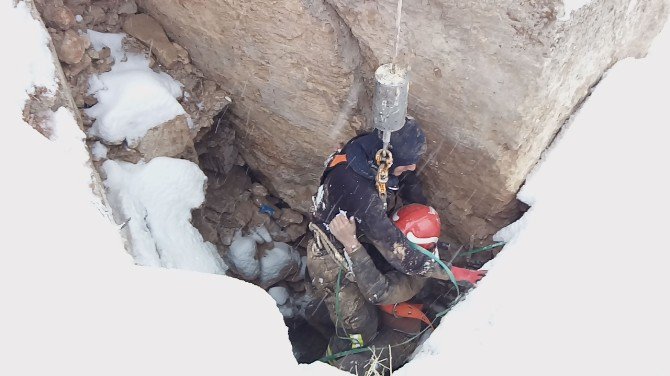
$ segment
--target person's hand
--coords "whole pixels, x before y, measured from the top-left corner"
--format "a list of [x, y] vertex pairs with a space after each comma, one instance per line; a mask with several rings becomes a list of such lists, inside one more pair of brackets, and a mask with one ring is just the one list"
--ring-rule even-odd
[[452, 267], [451, 270], [454, 276], [457, 281], [465, 281], [474, 284], [480, 280], [486, 275], [487, 271], [483, 270], [472, 270], [461, 268], [456, 267]]
[[344, 214], [338, 214], [329, 224], [330, 231], [335, 237], [345, 248], [346, 252], [351, 252], [358, 248], [360, 244], [356, 237], [356, 228], [355, 219], [352, 217], [348, 219]]

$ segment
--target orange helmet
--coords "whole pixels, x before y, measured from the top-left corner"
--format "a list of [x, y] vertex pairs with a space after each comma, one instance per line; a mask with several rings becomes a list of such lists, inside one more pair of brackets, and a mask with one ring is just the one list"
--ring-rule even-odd
[[429, 206], [418, 204], [411, 204], [403, 207], [393, 214], [392, 219], [394, 223], [410, 241], [428, 250], [434, 248], [439, 239], [441, 231], [441, 222], [438, 214], [435, 209]]

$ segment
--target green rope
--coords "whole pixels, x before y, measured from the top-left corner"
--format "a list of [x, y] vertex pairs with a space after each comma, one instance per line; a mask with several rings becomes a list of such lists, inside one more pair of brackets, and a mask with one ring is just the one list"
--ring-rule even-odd
[[487, 251], [496, 248], [500, 247], [506, 244], [505, 242], [499, 242], [490, 245], [474, 249], [467, 252], [465, 252], [459, 255], [459, 257], [466, 256], [471, 256], [471, 255]]
[[361, 348], [356, 348], [348, 350], [334, 354], [323, 357], [319, 360], [327, 363], [333, 360], [349, 355], [363, 352], [367, 351], [371, 351], [373, 350], [368, 347], [359, 347]]
[[457, 294], [460, 296], [460, 291], [456, 280], [454, 275], [448, 266], [436, 255], [416, 244], [408, 241], [408, 242], [413, 249], [418, 251], [435, 261], [444, 269], [453, 285], [455, 286]]

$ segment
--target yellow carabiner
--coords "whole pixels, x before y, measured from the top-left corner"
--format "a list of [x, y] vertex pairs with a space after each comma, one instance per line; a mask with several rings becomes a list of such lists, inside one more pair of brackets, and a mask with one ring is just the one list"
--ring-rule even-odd
[[387, 207], [387, 185], [389, 177], [389, 172], [390, 168], [393, 163], [393, 158], [392, 154], [389, 150], [385, 149], [381, 149], [376, 153], [375, 160], [378, 166], [378, 169], [376, 177], [376, 186], [381, 200], [385, 210]]

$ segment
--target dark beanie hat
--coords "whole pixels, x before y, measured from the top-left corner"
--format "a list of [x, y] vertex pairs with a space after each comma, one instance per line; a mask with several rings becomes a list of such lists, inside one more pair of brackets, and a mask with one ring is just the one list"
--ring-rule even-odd
[[[413, 117], [407, 117], [404, 126], [398, 131], [392, 132], [390, 141], [391, 149], [393, 156], [393, 166], [405, 166], [415, 164], [419, 161], [420, 156], [426, 152], [426, 140], [425, 135], [421, 129], [418, 122]], [[381, 132], [377, 130], [378, 133], [381, 137]]]

